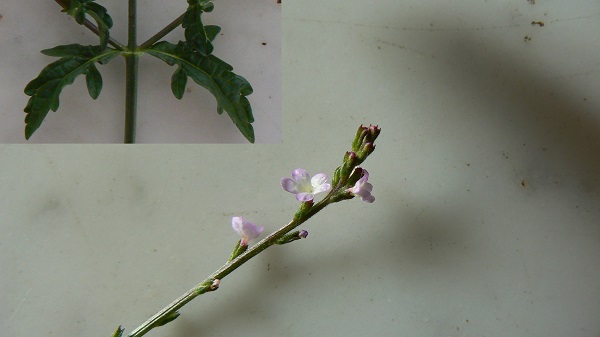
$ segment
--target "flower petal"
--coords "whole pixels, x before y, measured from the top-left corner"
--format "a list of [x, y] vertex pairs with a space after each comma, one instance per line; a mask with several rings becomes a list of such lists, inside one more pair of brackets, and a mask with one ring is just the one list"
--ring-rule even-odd
[[284, 190], [294, 194], [298, 193], [297, 187], [297, 183], [293, 180], [289, 178], [282, 178], [281, 180], [281, 184]]
[[298, 183], [299, 183], [310, 180], [310, 176], [308, 172], [306, 170], [299, 168], [293, 171], [292, 172], [292, 179]]
[[232, 217], [232, 226], [235, 231], [241, 236], [242, 242], [246, 242], [249, 240], [257, 238], [261, 234], [265, 227], [260, 226], [256, 226], [255, 224], [245, 221], [242, 217]]
[[324, 183], [324, 184], [317, 186], [313, 188], [313, 193], [315, 194], [327, 191], [331, 189], [331, 184], [327, 183]]
[[371, 192], [373, 188], [372, 184], [371, 184], [367, 182], [363, 185], [362, 185], [361, 189], [370, 193], [371, 193]]
[[361, 198], [365, 198], [372, 194], [368, 191], [364, 189], [361, 189], [353, 194], [357, 195], [355, 196], [360, 196]]
[[322, 173], [318, 173], [311, 178], [311, 184], [313, 187], [317, 187], [327, 182], [328, 178], [326, 174]]
[[374, 196], [369, 194], [369, 195], [365, 197], [361, 197], [361, 201], [362, 200], [369, 203], [373, 203], [375, 201], [375, 197]]
[[232, 228], [241, 236], [243, 236], [243, 223], [244, 221], [242, 217], [232, 217]]
[[245, 229], [246, 237], [249, 239], [254, 239], [259, 237], [264, 229], [264, 227], [262, 226], [257, 226], [251, 223], [247, 222], [246, 231]]
[[296, 196], [297, 200], [303, 202], [309, 201], [314, 199], [314, 195], [310, 193], [298, 193]]
[[328, 178], [326, 174], [322, 173], [318, 173], [320, 174], [317, 174], [311, 178], [311, 182], [313, 193], [314, 194], [323, 192], [327, 191], [331, 188], [331, 184], [327, 183]]

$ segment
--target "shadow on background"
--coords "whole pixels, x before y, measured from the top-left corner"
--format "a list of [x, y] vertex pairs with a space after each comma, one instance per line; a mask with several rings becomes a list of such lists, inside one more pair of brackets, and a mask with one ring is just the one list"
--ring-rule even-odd
[[[511, 157], [515, 177], [522, 177], [532, 193], [558, 192], [571, 193], [584, 193], [585, 198], [596, 203], [600, 196], [600, 143], [599, 98], [572, 95], [559, 76], [550, 77], [543, 68], [530, 66], [519, 57], [519, 51], [504, 48], [488, 40], [483, 47], [480, 39], [472, 30], [453, 34], [453, 39], [445, 39], [443, 35], [427, 34], [427, 39], [419, 38], [422, 43], [436, 47], [434, 62], [439, 78], [429, 81], [433, 93], [451, 90], [468, 97], [469, 111], [450, 105], [447, 110], [439, 113], [461, 119], [486, 134], [485, 138], [473, 139], [483, 146], [490, 146], [490, 151], [497, 151], [498, 144], [504, 144]], [[445, 273], [459, 275], [469, 268], [467, 258], [483, 248], [477, 241], [478, 234], [471, 231], [473, 219], [462, 215], [464, 208], [414, 202], [408, 208], [386, 209], [385, 219], [396, 226], [386, 226], [387, 230], [375, 229], [358, 246], [336, 251], [319, 259], [288, 265], [284, 248], [268, 257], [271, 264], [279, 266], [276, 272], [286, 274], [286, 278], [278, 277], [278, 286], [293, 289], [294, 285], [307, 277], [306, 265], [316, 269], [327, 269], [329, 273], [345, 273], [351, 264], [361, 265], [368, 262], [369, 251], [376, 249], [382, 261], [370, 268], [377, 269], [383, 265], [394, 266], [405, 276], [421, 269], [433, 269], [440, 278]], [[187, 337], [201, 336], [205, 332], [224, 324], [243, 324], [238, 316], [261, 309], [263, 315], [269, 315], [269, 307], [259, 305], [262, 296], [245, 290], [243, 297], [231, 303], [219, 303], [216, 309], [204, 314], [195, 322], [179, 323], [180, 335]], [[248, 289], [263, 289], [262, 285], [271, 278], [273, 272], [263, 270], [244, 286]], [[450, 138], [459, 131], [440, 129], [440, 134]], [[385, 69], [402, 69], [403, 65], [392, 64]], [[384, 197], [402, 199], [399, 195], [388, 194]], [[587, 223], [597, 227], [600, 221]], [[432, 112], [424, 110], [424, 116]]]

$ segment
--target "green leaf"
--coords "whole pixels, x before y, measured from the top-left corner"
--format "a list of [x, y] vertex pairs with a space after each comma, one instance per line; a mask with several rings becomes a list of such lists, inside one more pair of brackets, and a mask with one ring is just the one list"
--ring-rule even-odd
[[98, 53], [98, 46], [85, 46], [78, 44], [70, 44], [68, 45], [60, 45], [53, 48], [47, 49], [41, 51], [44, 55], [56, 57], [81, 57], [88, 58]]
[[[228, 64], [212, 55], [205, 56], [193, 50], [184, 42], [180, 41], [177, 45], [165, 41], [155, 44], [144, 51], [164, 61], [170, 65], [179, 65], [176, 73], [181, 71], [195, 82], [209, 90], [217, 99], [217, 112], [226, 111], [233, 122], [243, 135], [252, 143], [255, 139], [252, 124], [254, 120], [250, 103], [246, 97], [252, 93], [252, 86], [242, 77], [232, 72], [233, 68]], [[174, 78], [182, 75], [174, 74]]]
[[122, 337], [124, 330], [125, 329], [121, 327], [123, 326], [119, 326], [116, 331], [115, 331], [111, 337]]
[[45, 67], [35, 79], [28, 83], [24, 91], [30, 98], [24, 110], [27, 114], [25, 120], [26, 125], [25, 136], [27, 140], [38, 129], [49, 111], [56, 111], [59, 106], [59, 94], [65, 86], [73, 83], [77, 76], [85, 74], [89, 93], [92, 98], [97, 98], [102, 88], [102, 80], [100, 74], [95, 66], [96, 62], [105, 64], [122, 52], [112, 49], [103, 49], [99, 46], [84, 46], [75, 44], [60, 46], [42, 51], [47, 55], [58, 56], [62, 58]]
[[208, 25], [204, 27], [208, 38], [211, 42], [213, 41], [221, 30], [222, 29], [218, 26], [214, 25]]
[[178, 68], [172, 76], [171, 84], [171, 88], [174, 95], [177, 99], [181, 99], [183, 96], [187, 82], [187, 76], [185, 72], [186, 71], [183, 71], [181, 67], [178, 67]]
[[88, 68], [86, 75], [86, 83], [88, 91], [93, 100], [97, 99], [101, 91], [103, 83], [101, 75], [97, 68], [93, 65]]
[[95, 20], [99, 30], [100, 45], [102, 50], [106, 48], [109, 38], [109, 30], [113, 24], [113, 20], [107, 12], [106, 8], [90, 0], [71, 0], [68, 7], [65, 10], [67, 14], [75, 18], [76, 22], [80, 25], [84, 23], [85, 17], [86, 14], [91, 16]]
[[79, 8], [75, 13], [74, 17], [76, 22], [81, 25], [84, 23], [85, 19], [85, 13], [83, 9], [81, 8]]
[[212, 42], [221, 29], [217, 26], [204, 26], [201, 19], [202, 13], [211, 11], [215, 7], [211, 2], [203, 0], [188, 0], [189, 5], [183, 17], [182, 24], [186, 41], [194, 50], [206, 56], [211, 54], [213, 50]]

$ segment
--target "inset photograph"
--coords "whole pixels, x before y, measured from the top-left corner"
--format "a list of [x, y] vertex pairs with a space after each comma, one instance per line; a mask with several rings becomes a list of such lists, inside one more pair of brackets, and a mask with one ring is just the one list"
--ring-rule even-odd
[[281, 3], [274, 0], [213, 2], [209, 0], [123, 2], [79, 0], [60, 0], [31, 4], [11, 0], [0, 6], [0, 67], [4, 70], [3, 79], [0, 83], [0, 100], [4, 103], [0, 113], [0, 143], [281, 143]]

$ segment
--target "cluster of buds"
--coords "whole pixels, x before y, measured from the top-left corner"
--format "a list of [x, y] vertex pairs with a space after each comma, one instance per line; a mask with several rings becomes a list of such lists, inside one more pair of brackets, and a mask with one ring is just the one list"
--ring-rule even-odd
[[377, 125], [371, 125], [368, 127], [361, 125], [356, 133], [355, 138], [352, 144], [352, 150], [356, 155], [356, 165], [360, 165], [375, 149], [375, 141], [379, 135], [381, 130]]
[[[375, 150], [375, 141], [379, 135], [381, 130], [377, 125], [371, 125], [368, 127], [361, 125], [358, 129], [352, 144], [351, 151], [346, 152], [343, 159], [343, 164], [335, 170], [332, 183], [335, 187], [340, 185], [349, 187], [363, 177], [361, 174], [363, 169], [360, 169], [359, 165]], [[350, 179], [351, 176], [357, 179]], [[366, 176], [368, 179], [368, 172]]]

